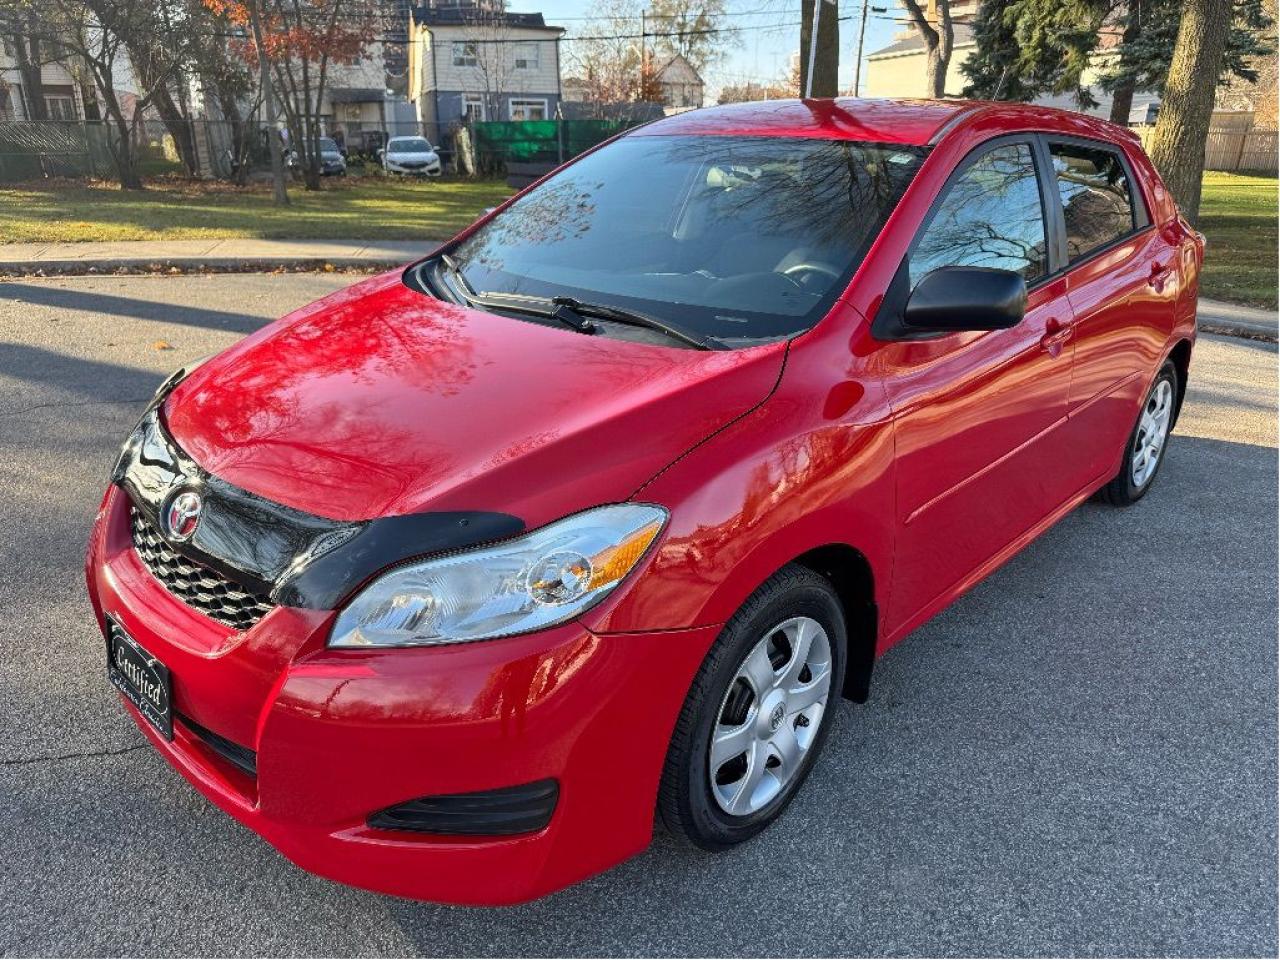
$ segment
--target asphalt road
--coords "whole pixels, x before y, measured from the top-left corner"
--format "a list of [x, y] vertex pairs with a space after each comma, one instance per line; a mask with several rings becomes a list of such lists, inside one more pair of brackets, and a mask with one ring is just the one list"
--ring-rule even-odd
[[85, 278], [0, 284], [0, 894], [0, 951], [8, 955], [479, 954], [1276, 955], [1277, 944], [1277, 450], [1275, 346], [1205, 337], [1196, 350], [1189, 401], [1156, 490], [1129, 511], [1086, 504], [948, 611], [885, 656], [867, 706], [841, 705], [828, 750], [789, 814], [754, 842], [721, 856], [688, 851], [660, 833], [649, 850], [613, 871], [538, 903], [502, 910], [447, 908], [361, 893], [307, 875], [202, 799], [143, 743], [103, 677], [103, 652], [82, 585], [82, 549], [115, 449], [161, 377], [180, 363], [223, 347], [265, 319], [351, 281], [347, 276], [268, 276]]

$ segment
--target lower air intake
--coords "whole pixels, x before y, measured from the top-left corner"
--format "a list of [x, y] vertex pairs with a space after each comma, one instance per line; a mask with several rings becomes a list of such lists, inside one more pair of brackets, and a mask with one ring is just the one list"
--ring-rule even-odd
[[388, 808], [368, 817], [369, 826], [379, 829], [453, 835], [503, 836], [536, 832], [548, 826], [558, 799], [558, 782], [552, 778], [529, 784], [483, 792], [425, 797]]

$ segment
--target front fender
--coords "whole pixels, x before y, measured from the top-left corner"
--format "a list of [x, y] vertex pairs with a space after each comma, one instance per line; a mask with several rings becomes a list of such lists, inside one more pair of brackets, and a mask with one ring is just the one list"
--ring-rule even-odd
[[810, 550], [834, 544], [853, 546], [868, 560], [874, 580], [875, 602], [884, 607], [879, 593], [889, 583], [894, 507], [892, 424], [887, 420], [864, 424], [808, 416], [803, 403], [783, 391], [688, 454], [637, 491], [636, 499], [667, 506], [671, 520], [660, 544], [628, 589], [582, 618], [592, 631], [609, 632], [676, 629], [724, 623], [773, 572]]

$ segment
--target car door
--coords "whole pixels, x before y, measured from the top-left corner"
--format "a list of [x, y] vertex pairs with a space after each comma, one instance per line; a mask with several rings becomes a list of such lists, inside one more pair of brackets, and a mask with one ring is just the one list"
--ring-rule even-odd
[[1079, 485], [1107, 479], [1115, 470], [1134, 424], [1137, 410], [1173, 326], [1178, 289], [1179, 255], [1151, 222], [1142, 192], [1123, 151], [1118, 146], [1079, 138], [1044, 138], [1053, 171], [1055, 214], [1061, 218], [1065, 248], [1067, 292], [1074, 314], [1075, 361], [1069, 401], [1069, 445], [1079, 453], [1073, 469]]
[[[1059, 267], [1060, 251], [1048, 217], [1048, 184], [1034, 136], [994, 140], [972, 152], [949, 178], [900, 267], [894, 286], [908, 291], [930, 270], [953, 265], [1005, 268], [1021, 273], [1029, 285], [1025, 318], [1013, 329], [960, 333], [881, 344], [877, 356], [894, 419], [897, 541], [887, 622], [890, 630], [924, 619], [977, 576], [986, 564], [1068, 497], [1069, 487], [1062, 474], [1067, 454], [1057, 436], [1066, 419], [1072, 364], [1071, 313]], [[892, 291], [876, 321], [875, 331], [895, 297]]]

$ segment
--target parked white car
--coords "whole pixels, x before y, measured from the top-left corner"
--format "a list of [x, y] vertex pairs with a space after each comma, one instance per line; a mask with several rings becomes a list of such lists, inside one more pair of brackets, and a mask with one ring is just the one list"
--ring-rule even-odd
[[415, 175], [440, 176], [443, 168], [438, 154], [425, 138], [413, 136], [391, 138], [382, 152], [382, 164], [385, 172]]

